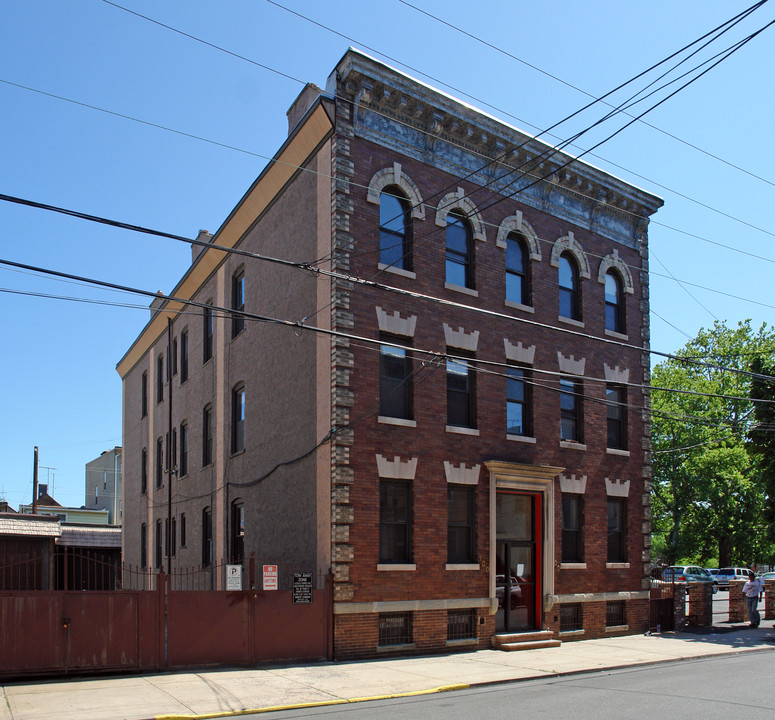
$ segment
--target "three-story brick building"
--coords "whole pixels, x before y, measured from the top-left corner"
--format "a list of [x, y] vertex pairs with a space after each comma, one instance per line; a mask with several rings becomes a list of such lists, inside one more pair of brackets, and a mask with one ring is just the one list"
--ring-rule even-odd
[[260, 562], [333, 576], [335, 655], [340, 658], [490, 646], [494, 635], [545, 629], [565, 640], [647, 629], [650, 525], [649, 486], [647, 224], [661, 200], [351, 49], [333, 71], [325, 91], [308, 85], [289, 111], [289, 138], [214, 236], [199, 234], [210, 246], [194, 246], [192, 266], [169, 295], [152, 303], [152, 319], [117, 366], [124, 385], [125, 560], [151, 569], [165, 564], [167, 551], [182, 565], [240, 562], [251, 552]]

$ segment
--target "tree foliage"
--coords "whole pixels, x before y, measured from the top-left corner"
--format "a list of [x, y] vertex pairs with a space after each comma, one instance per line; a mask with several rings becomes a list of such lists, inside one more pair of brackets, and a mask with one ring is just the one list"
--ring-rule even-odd
[[[752, 373], [756, 360], [767, 366], [775, 364], [775, 330], [764, 325], [755, 331], [747, 320], [733, 329], [718, 321], [709, 329], [704, 329], [672, 358], [657, 365], [653, 370], [651, 384], [653, 475], [652, 511], [653, 551], [654, 560], [672, 564], [682, 561], [704, 564], [716, 558], [721, 566], [771, 562], [775, 545], [771, 522], [765, 518], [768, 494], [761, 466], [762, 450], [755, 450], [747, 437], [756, 421]], [[773, 444], [771, 469], [775, 474], [775, 448]]]

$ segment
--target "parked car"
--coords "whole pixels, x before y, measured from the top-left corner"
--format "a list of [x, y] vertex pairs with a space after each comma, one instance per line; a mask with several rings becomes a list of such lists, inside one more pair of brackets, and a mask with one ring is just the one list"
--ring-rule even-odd
[[[513, 610], [522, 605], [522, 594], [520, 584], [520, 579], [513, 575], [511, 577], [511, 592], [510, 596], [511, 602], [511, 609]], [[496, 595], [499, 607], [503, 607], [506, 588], [506, 576], [498, 574], [496, 577]]]
[[[667, 582], [708, 583], [712, 585], [712, 591], [714, 595], [718, 590], [718, 586], [715, 584], [713, 576], [704, 568], [697, 566], [670, 566], [663, 571], [662, 576], [662, 581]], [[689, 589], [687, 586], [687, 593]]]
[[720, 569], [718, 575], [716, 575], [716, 581], [719, 588], [729, 589], [730, 581], [743, 580], [748, 580], [749, 574], [748, 576], [749, 570], [747, 568], [739, 567], [725, 567]]
[[763, 581], [769, 580], [771, 581], [775, 580], [775, 571], [771, 571], [763, 573], [758, 577]]
[[713, 577], [714, 583], [717, 587], [718, 585], [718, 581], [717, 576], [719, 572], [719, 568], [705, 568], [708, 573]]

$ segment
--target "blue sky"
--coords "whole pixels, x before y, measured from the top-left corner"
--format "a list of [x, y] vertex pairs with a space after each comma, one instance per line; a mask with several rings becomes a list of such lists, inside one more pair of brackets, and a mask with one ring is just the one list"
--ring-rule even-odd
[[[267, 0], [233, 0], [229, 2], [124, 0], [118, 5], [156, 20], [156, 24], [102, 0], [27, 0], [0, 6], [0, 192], [189, 237], [201, 228], [215, 231], [287, 135], [286, 110], [307, 81], [322, 85], [349, 44], [531, 133], [548, 126], [585, 104], [588, 99], [568, 84], [599, 96], [747, 7], [750, 3], [712, 0], [554, 1], [491, 0], [476, 7], [460, 0], [411, 0], [415, 5], [470, 34], [465, 35], [397, 0], [376, 4], [344, 0], [277, 0], [319, 26]], [[671, 353], [717, 318], [733, 323], [751, 317], [757, 324], [772, 321], [773, 208], [773, 27], [645, 118], [659, 130], [637, 123], [584, 159], [665, 199], [650, 228], [652, 348]], [[14, 505], [31, 500], [33, 447], [40, 446], [41, 480], [53, 482], [53, 494], [65, 506], [84, 503], [84, 464], [121, 441], [121, 384], [114, 367], [149, 318], [146, 299], [0, 267], [0, 300], [5, 316], [0, 388], [2, 393], [0, 495]], [[155, 291], [169, 292], [190, 263], [189, 246], [0, 201], [0, 258]], [[775, 6], [765, 5], [729, 34], [729, 45], [775, 19]], [[119, 307], [38, 297], [8, 291], [49, 294], [141, 306]], [[557, 143], [593, 118], [588, 113], [546, 139]], [[206, 45], [162, 26], [167, 25], [212, 44]]]

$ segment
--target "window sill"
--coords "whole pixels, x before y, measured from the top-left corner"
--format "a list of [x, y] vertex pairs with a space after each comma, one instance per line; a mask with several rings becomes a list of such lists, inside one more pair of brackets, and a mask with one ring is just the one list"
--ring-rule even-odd
[[560, 563], [559, 568], [561, 570], [572, 570], [587, 569], [587, 562], [582, 562], [580, 563]]
[[450, 571], [478, 571], [480, 568], [479, 564], [475, 563], [449, 563], [445, 565], [445, 570]]
[[605, 631], [608, 632], [621, 632], [629, 630], [629, 626], [625, 624], [625, 625], [610, 626], [606, 626]]
[[416, 571], [416, 564], [377, 564], [377, 572], [389, 571], [404, 572], [412, 572]]
[[626, 450], [619, 449], [613, 448], [606, 448], [606, 454], [624, 457], [630, 457], [630, 451]]
[[415, 428], [417, 424], [415, 420], [406, 419], [387, 416], [378, 416], [378, 423], [385, 424], [401, 426], [406, 427], [410, 427]]
[[378, 270], [387, 272], [412, 279], [416, 279], [416, 272], [409, 271], [379, 262], [378, 265]]
[[247, 451], [243, 447], [242, 449], [235, 451], [234, 451], [230, 453], [230, 457], [233, 458], [243, 454]]
[[445, 282], [445, 289], [464, 294], [474, 297], [478, 297], [478, 292], [474, 289], [461, 286]]
[[562, 316], [558, 316], [558, 322], [565, 323], [576, 327], [583, 328], [585, 327], [583, 321], [581, 321], [566, 317]]
[[536, 438], [534, 437], [521, 435], [511, 434], [507, 433], [506, 438], [507, 440], [517, 442], [532, 444], [536, 444]]
[[447, 433], [460, 434], [474, 436], [480, 436], [480, 431], [476, 428], [471, 428], [459, 426], [448, 425], [444, 427]]
[[472, 637], [474, 638], [464, 638], [453, 640], [447, 640], [445, 644], [449, 647], [466, 646], [474, 645], [478, 645], [479, 642], [478, 638]]
[[628, 341], [629, 339], [628, 335], [607, 329], [604, 330], [605, 335], [614, 338], [625, 341]]
[[178, 480], [187, 479], [189, 476], [188, 472], [184, 473], [186, 474], [181, 475], [177, 478]]
[[511, 308], [530, 313], [535, 313], [535, 308], [531, 306], [508, 300], [504, 301], [505, 306]]
[[586, 451], [587, 447], [585, 444], [583, 444], [571, 441], [562, 441], [562, 439], [558, 445], [562, 448], [582, 451]]
[[581, 629], [582, 630], [572, 630], [560, 631], [559, 634], [560, 637], [581, 636], [585, 634], [585, 630]]
[[630, 563], [628, 562], [623, 563], [606, 563], [606, 569], [630, 569]]

